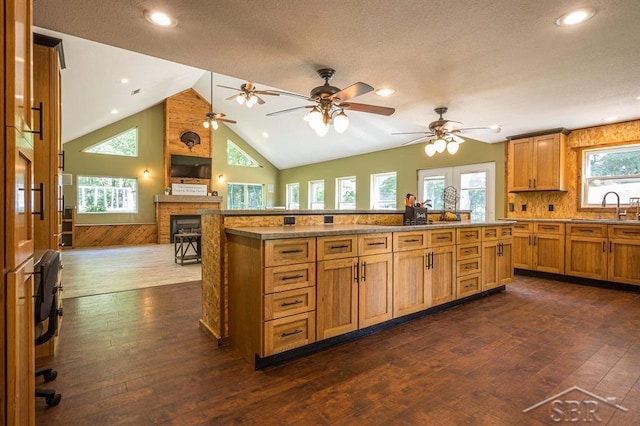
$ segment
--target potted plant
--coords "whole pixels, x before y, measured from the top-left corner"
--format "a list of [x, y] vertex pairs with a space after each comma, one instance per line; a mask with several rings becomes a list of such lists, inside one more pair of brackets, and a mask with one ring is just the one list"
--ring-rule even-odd
[[164, 194], [166, 195], [170, 195], [171, 189], [170, 187], [165, 187], [164, 190]]

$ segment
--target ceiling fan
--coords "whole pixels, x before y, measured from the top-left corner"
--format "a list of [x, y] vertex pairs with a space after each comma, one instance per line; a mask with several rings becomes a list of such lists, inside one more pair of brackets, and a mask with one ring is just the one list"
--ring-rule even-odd
[[372, 86], [361, 82], [355, 83], [343, 89], [338, 88], [329, 84], [329, 80], [335, 75], [336, 71], [330, 67], [317, 70], [318, 75], [326, 81], [323, 85], [313, 88], [308, 97], [293, 93], [283, 92], [279, 93], [304, 99], [315, 104], [292, 108], [267, 114], [268, 117], [303, 109], [311, 110], [305, 118], [318, 135], [323, 136], [327, 134], [330, 124], [334, 124], [336, 131], [342, 134], [347, 128], [350, 122], [344, 110], [356, 111], [389, 116], [395, 112], [394, 108], [385, 107], [351, 102], [346, 102], [351, 99], [370, 92], [374, 90]]
[[213, 72], [210, 73], [211, 79], [211, 110], [206, 114], [206, 118], [203, 123], [203, 127], [207, 129], [211, 127], [215, 130], [219, 128], [218, 122], [237, 123], [237, 121], [225, 118], [226, 115], [223, 113], [213, 113], [213, 102], [214, 98], [213, 93]]
[[244, 104], [248, 107], [251, 107], [256, 104], [265, 104], [265, 101], [260, 96], [268, 95], [271, 96], [278, 96], [281, 94], [268, 90], [257, 90], [253, 82], [246, 82], [240, 86], [240, 89], [223, 85], [216, 85], [219, 87], [238, 91], [238, 93], [225, 99], [230, 100], [235, 99], [240, 105]]
[[451, 154], [455, 154], [459, 148], [459, 144], [466, 140], [458, 135], [460, 133], [467, 133], [479, 131], [490, 131], [496, 133], [501, 131], [501, 126], [473, 127], [463, 128], [461, 122], [443, 119], [443, 115], [448, 111], [448, 107], [438, 107], [433, 110], [439, 115], [439, 119], [434, 121], [429, 124], [429, 130], [421, 132], [414, 132], [392, 133], [392, 135], [405, 135], [414, 134], [422, 136], [402, 144], [403, 146], [427, 140], [430, 142], [425, 146], [425, 151], [428, 156], [433, 156], [436, 152], [441, 153], [446, 149]]

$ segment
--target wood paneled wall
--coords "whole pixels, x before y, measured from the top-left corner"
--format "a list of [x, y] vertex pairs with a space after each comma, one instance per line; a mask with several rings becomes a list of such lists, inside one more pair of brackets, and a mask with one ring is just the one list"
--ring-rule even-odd
[[73, 245], [76, 247], [99, 247], [119, 245], [128, 245], [151, 244], [156, 243], [157, 239], [157, 228], [156, 224], [123, 224], [101, 225], [80, 225], [76, 224]]
[[[640, 120], [626, 122], [574, 130], [567, 136], [567, 147], [564, 167], [567, 192], [551, 191], [512, 193], [506, 195], [507, 203], [514, 203], [515, 211], [510, 213], [506, 208], [506, 217], [517, 218], [584, 218], [613, 217], [613, 209], [610, 213], [582, 211], [578, 209], [581, 189], [581, 164], [580, 157], [582, 148], [599, 146], [603, 147], [633, 143], [640, 143]], [[553, 212], [548, 211], [550, 203], [554, 205]], [[522, 205], [527, 205], [526, 211], [522, 211]], [[507, 166], [507, 173], [511, 172]]]

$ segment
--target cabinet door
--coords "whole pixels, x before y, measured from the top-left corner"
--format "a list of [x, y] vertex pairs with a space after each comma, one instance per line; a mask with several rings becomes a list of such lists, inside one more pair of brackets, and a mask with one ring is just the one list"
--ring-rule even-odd
[[640, 285], [640, 241], [628, 239], [609, 239], [608, 267], [607, 276], [609, 281], [631, 284]]
[[358, 313], [358, 291], [357, 278], [358, 258], [348, 258], [335, 260], [318, 262], [317, 271], [317, 336], [318, 340], [337, 336], [357, 329]]
[[550, 135], [538, 136], [534, 138], [532, 143], [533, 155], [533, 188], [536, 190], [557, 190], [562, 189], [560, 178], [561, 174], [560, 153], [560, 134], [552, 134]]
[[490, 241], [482, 243], [482, 288], [483, 290], [499, 286], [498, 256], [498, 251], [499, 241]]
[[431, 287], [427, 285], [427, 251], [423, 250], [410, 251], [394, 253], [393, 296], [393, 317], [396, 318], [405, 315], [423, 310], [430, 306], [431, 302]]
[[449, 246], [428, 250], [431, 254], [431, 261], [429, 265], [428, 272], [427, 284], [431, 289], [431, 305], [435, 306], [456, 299], [456, 278], [455, 271], [456, 265], [455, 246]]
[[513, 244], [511, 239], [507, 239], [500, 242], [501, 245], [499, 251], [499, 255], [497, 259], [498, 263], [497, 265], [498, 277], [498, 285], [505, 285], [513, 282], [514, 275], [513, 256], [512, 257], [513, 249]]
[[528, 233], [524, 233], [514, 232], [512, 240], [513, 244], [512, 246], [513, 266], [516, 268], [529, 270], [533, 269], [532, 258], [532, 235]]
[[4, 2], [5, 14], [5, 53], [4, 57], [5, 63], [5, 121], [7, 126], [13, 127], [24, 133], [32, 130], [32, 70], [32, 4], [31, 0], [8, 0]]
[[391, 253], [386, 254], [374, 255], [360, 257], [358, 296], [359, 299], [358, 310], [359, 321], [358, 326], [362, 328], [386, 321], [392, 318], [392, 294], [393, 272], [393, 257]]
[[533, 164], [531, 138], [513, 140], [509, 142], [509, 158], [508, 191], [525, 191], [532, 190], [532, 182]]
[[8, 425], [33, 425], [35, 421], [34, 417], [35, 409], [35, 351], [33, 289], [33, 258], [30, 258], [17, 269], [6, 274], [5, 306], [6, 312], [6, 340], [12, 343], [6, 347], [6, 369], [7, 411], [6, 416]]
[[566, 245], [565, 268], [565, 273], [568, 275], [603, 280], [607, 280], [607, 244], [605, 238], [574, 236], [569, 236]]
[[535, 270], [545, 272], [560, 274], [564, 274], [564, 247], [565, 239], [564, 235], [542, 234], [533, 234], [533, 265]]

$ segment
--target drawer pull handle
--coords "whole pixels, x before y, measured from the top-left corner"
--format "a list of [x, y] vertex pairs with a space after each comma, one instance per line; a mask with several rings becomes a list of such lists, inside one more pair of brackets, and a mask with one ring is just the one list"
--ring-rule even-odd
[[496, 232], [488, 232], [484, 235], [492, 237], [495, 236], [496, 236]]
[[468, 249], [467, 249], [463, 251], [463, 254], [468, 254], [472, 253], [472, 251]]
[[347, 244], [344, 245], [330, 246], [331, 249], [338, 249], [345, 248], [349, 248], [349, 245]]
[[405, 240], [405, 242], [418, 242], [421, 240], [417, 239], [409, 239]]
[[585, 228], [581, 228], [576, 231], [582, 232], [586, 232], [590, 233], [595, 231], [592, 229]]
[[475, 284], [471, 283], [469, 284], [467, 284], [463, 287], [466, 288], [471, 288], [475, 287]]
[[473, 265], [468, 265], [464, 267], [464, 270], [470, 270], [474, 268]]
[[282, 277], [281, 281], [297, 279], [302, 278], [305, 276], [303, 275], [296, 275], [294, 276], [290, 276]]
[[304, 251], [301, 249], [297, 249], [295, 250], [284, 250], [283, 249], [282, 254], [285, 254], [300, 253]]
[[474, 237], [476, 235], [472, 233], [468, 233], [464, 235], [465, 237], [470, 238]]
[[291, 306], [294, 305], [301, 304], [304, 302], [300, 300], [296, 300], [292, 302], [284, 302], [280, 305], [283, 307]]
[[375, 245], [383, 245], [386, 243], [384, 242], [375, 242], [371, 243], [368, 243], [366, 244], [370, 246]]
[[435, 239], [440, 240], [445, 240], [450, 238], [447, 236], [439, 236]]
[[622, 231], [623, 234], [632, 235], [639, 235], [640, 233], [640, 232], [636, 231]]
[[281, 336], [283, 338], [298, 334], [302, 333], [302, 330], [297, 329], [291, 332], [286, 333], [282, 333]]

